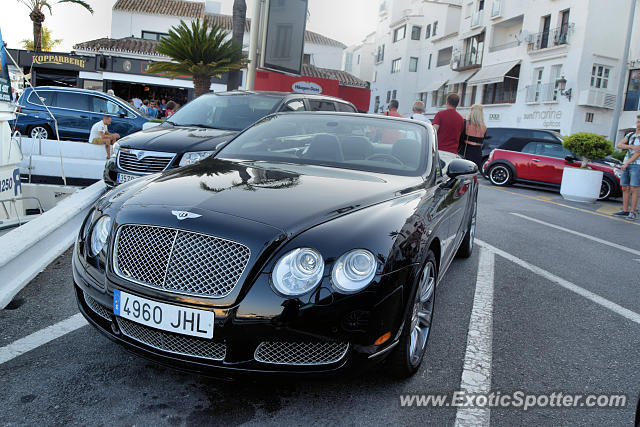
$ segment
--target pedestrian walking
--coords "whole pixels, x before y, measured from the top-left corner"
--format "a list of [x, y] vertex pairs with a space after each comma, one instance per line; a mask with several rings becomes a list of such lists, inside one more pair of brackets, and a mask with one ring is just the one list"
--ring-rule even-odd
[[431, 120], [424, 114], [425, 112], [425, 106], [423, 102], [418, 100], [419, 101], [415, 101], [412, 109], [413, 113], [410, 117], [411, 119], [425, 122], [429, 124], [431, 124]]
[[487, 129], [484, 119], [483, 107], [479, 104], [473, 104], [470, 110], [467, 118], [464, 122], [464, 129], [461, 136], [458, 154], [466, 159], [474, 162], [478, 167], [479, 172], [482, 168], [482, 146]]
[[106, 152], [106, 158], [109, 159], [111, 152], [111, 147], [120, 137], [120, 135], [116, 133], [112, 134], [108, 132], [108, 126], [111, 122], [112, 119], [110, 115], [104, 115], [103, 119], [92, 126], [90, 133], [89, 142], [96, 145], [104, 145]]
[[636, 131], [628, 134], [625, 137], [616, 147], [620, 149], [627, 150], [623, 167], [622, 175], [620, 181], [622, 187], [623, 199], [623, 203], [622, 210], [613, 215], [618, 216], [630, 220], [634, 220], [638, 217], [636, 212], [640, 187], [640, 152], [640, 115], [638, 115], [636, 122]]
[[171, 117], [175, 112], [176, 108], [176, 104], [175, 102], [170, 100], [170, 101], [167, 102], [166, 107], [165, 113], [167, 118]]
[[384, 114], [388, 116], [399, 117], [403, 117], [398, 111], [399, 106], [399, 102], [397, 100], [393, 99], [394, 100], [391, 100], [388, 107], [388, 111]]
[[[138, 108], [139, 111], [143, 116], [148, 117], [149, 115], [149, 100], [145, 99], [142, 103]], [[134, 101], [135, 103], [135, 98]]]
[[438, 149], [442, 151], [447, 151], [453, 153], [457, 153], [459, 144], [460, 136], [464, 127], [464, 119], [456, 110], [459, 103], [459, 95], [452, 93], [447, 96], [446, 103], [446, 109], [437, 113], [434, 118], [433, 123], [438, 135]]

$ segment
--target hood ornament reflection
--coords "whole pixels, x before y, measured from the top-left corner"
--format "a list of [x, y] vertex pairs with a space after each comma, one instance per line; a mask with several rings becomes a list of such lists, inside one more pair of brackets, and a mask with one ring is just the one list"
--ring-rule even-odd
[[172, 214], [176, 216], [178, 220], [191, 219], [198, 218], [202, 216], [203, 215], [193, 213], [186, 211], [171, 211]]

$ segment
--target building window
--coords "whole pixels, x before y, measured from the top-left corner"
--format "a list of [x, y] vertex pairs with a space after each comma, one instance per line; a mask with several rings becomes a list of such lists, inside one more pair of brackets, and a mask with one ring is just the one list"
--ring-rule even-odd
[[165, 37], [169, 36], [168, 35], [167, 33], [162, 33], [146, 31], [142, 31], [142, 38], [146, 40], [154, 40], [158, 41]]
[[373, 74], [372, 78], [372, 82], [376, 82], [377, 80], [377, 71], [374, 71]]
[[311, 65], [311, 54], [303, 54], [303, 64]]
[[561, 75], [562, 65], [553, 65], [551, 71], [551, 78], [550, 82], [553, 88], [552, 97], [552, 101], [557, 101], [559, 93], [559, 80], [561, 79]]
[[594, 64], [592, 68], [592, 73], [590, 83], [591, 88], [603, 89], [608, 89], [608, 83], [612, 68], [602, 65]]
[[433, 28], [432, 35], [435, 36], [437, 31], [438, 21], [435, 21], [433, 24]]
[[468, 105], [470, 105], [466, 103], [467, 91], [467, 85], [466, 83], [462, 83], [461, 91], [460, 96], [460, 106], [463, 107]]
[[484, 6], [485, 0], [479, 0], [478, 5], [478, 10], [480, 11], [484, 10]]
[[594, 113], [590, 112], [587, 112], [585, 118], [585, 122], [588, 123], [593, 123], [594, 117]]
[[464, 43], [465, 47], [464, 57], [462, 58], [462, 62], [459, 66], [459, 68], [464, 68], [477, 66], [482, 64], [484, 47], [485, 33], [483, 32], [478, 35], [467, 38]]
[[386, 101], [387, 105], [390, 101], [391, 99], [391, 91], [387, 91]]
[[401, 58], [399, 58], [392, 61], [391, 72], [392, 74], [400, 72], [401, 68]]
[[532, 102], [536, 102], [536, 103], [540, 101], [542, 86], [542, 80], [544, 68], [536, 68], [534, 71], [534, 89]]
[[380, 100], [380, 96], [376, 96], [375, 98], [374, 109], [374, 113], [378, 113], [379, 112]]
[[397, 100], [397, 90], [393, 90], [392, 95], [392, 99], [393, 99]]
[[425, 39], [427, 39], [431, 37], [431, 24], [428, 24], [425, 31], [425, 35], [426, 35]]
[[627, 111], [638, 111], [640, 104], [640, 68], [635, 70], [631, 70], [629, 74], [629, 80], [625, 99], [624, 110]]
[[361, 56], [362, 55], [358, 54], [357, 59], [357, 63], [359, 66], [360, 62]]
[[539, 37], [539, 49], [546, 49], [549, 45], [550, 27], [551, 19], [551, 15], [546, 15], [541, 18], [541, 25], [542, 29], [541, 33]]
[[350, 72], [352, 71], [353, 54], [351, 53], [346, 53], [345, 58], [345, 71]]
[[502, 82], [484, 85], [484, 88], [482, 100], [482, 104], [489, 104], [512, 103], [516, 102], [518, 82], [520, 70], [520, 65], [517, 65], [509, 71]]
[[404, 39], [406, 36], [406, 25], [402, 25], [404, 26], [398, 28], [394, 30], [394, 34], [393, 41], [394, 43]]
[[418, 66], [418, 58], [416, 57], [411, 57], [410, 60], [409, 68], [409, 72], [417, 72]]
[[453, 48], [451, 47], [447, 47], [449, 48], [442, 49], [438, 51], [437, 63], [437, 67], [439, 67], [450, 64], [450, 60], [451, 62]]
[[428, 65], [428, 69], [431, 69], [432, 59], [432, 53], [429, 54]]
[[568, 9], [560, 12], [560, 32], [555, 43], [560, 45], [562, 44], [566, 44], [567, 42], [569, 26], [569, 22], [570, 10]]
[[420, 40], [421, 36], [421, 27], [419, 26], [413, 26], [412, 28], [411, 39], [414, 40]]
[[385, 46], [384, 44], [380, 46], [378, 46], [376, 57], [376, 63], [382, 63], [384, 60], [384, 56]]

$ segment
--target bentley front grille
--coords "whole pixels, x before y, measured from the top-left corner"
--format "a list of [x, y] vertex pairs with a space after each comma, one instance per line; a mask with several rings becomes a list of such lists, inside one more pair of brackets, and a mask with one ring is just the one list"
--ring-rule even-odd
[[127, 280], [151, 287], [178, 293], [217, 298], [225, 297], [233, 290], [242, 275], [250, 257], [250, 249], [243, 244], [208, 235], [176, 229], [143, 225], [124, 225], [118, 230], [114, 255], [114, 267], [117, 275]]
[[119, 168], [125, 171], [140, 174], [148, 174], [160, 172], [166, 169], [175, 156], [175, 153], [149, 152], [145, 152], [141, 150], [134, 150], [130, 149], [126, 150], [123, 149], [118, 152], [117, 161]]
[[89, 308], [103, 318], [110, 321], [111, 319], [111, 313], [108, 308], [105, 307], [96, 301], [96, 300], [86, 293], [83, 292], [85, 301]]
[[345, 357], [349, 347], [348, 343], [330, 342], [262, 342], [256, 349], [254, 355], [254, 359], [259, 362], [284, 365], [320, 365], [336, 363]]
[[214, 342], [210, 340], [166, 332], [162, 331], [118, 317], [117, 321], [121, 331], [125, 336], [149, 346], [166, 352], [218, 361], [224, 360], [226, 353], [226, 346], [224, 343]]

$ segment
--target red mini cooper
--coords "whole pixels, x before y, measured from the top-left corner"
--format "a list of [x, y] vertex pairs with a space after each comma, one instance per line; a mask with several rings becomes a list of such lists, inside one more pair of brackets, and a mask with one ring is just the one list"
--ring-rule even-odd
[[[498, 186], [506, 186], [516, 183], [522, 183], [548, 186], [559, 189], [561, 182], [564, 167], [580, 167], [580, 162], [577, 156], [563, 147], [561, 142], [544, 139], [520, 138], [511, 138], [497, 149], [493, 150], [483, 166], [483, 171], [492, 184]], [[620, 170], [602, 161], [593, 161], [588, 163], [588, 167], [594, 170], [598, 170], [604, 172], [600, 196], [600, 201], [621, 195], [619, 174]]]

